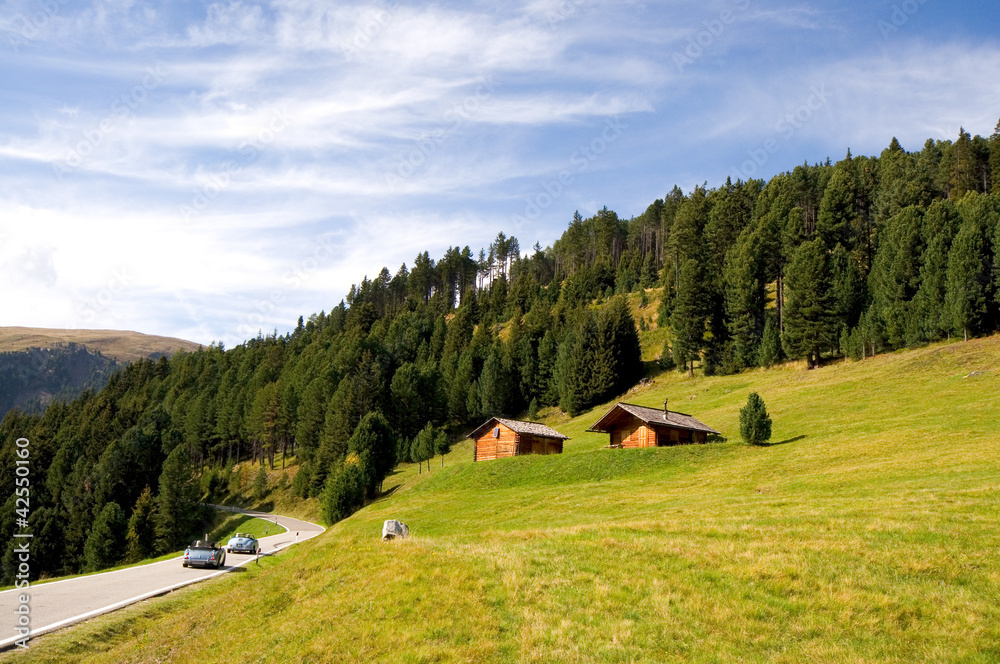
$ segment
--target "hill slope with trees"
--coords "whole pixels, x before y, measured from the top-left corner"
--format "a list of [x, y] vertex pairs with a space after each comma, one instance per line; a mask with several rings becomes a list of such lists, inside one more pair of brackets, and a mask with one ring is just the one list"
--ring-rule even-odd
[[[141, 359], [113, 376], [106, 387], [33, 416], [11, 411], [0, 424], [0, 463], [13, 464], [15, 438], [32, 439], [33, 501], [31, 524], [38, 552], [34, 574], [70, 573], [86, 565], [87, 542], [99, 517], [130, 520], [139, 513], [137, 550], [171, 549], [181, 533], [167, 530], [173, 514], [191, 515], [196, 497], [216, 495], [234, 463], [250, 460], [267, 466], [295, 462], [291, 491], [301, 497], [320, 497], [328, 521], [345, 516], [373, 497], [396, 462], [425, 461], [435, 454], [440, 432], [461, 432], [489, 417], [557, 407], [574, 416], [623, 392], [656, 366], [641, 364], [640, 335], [653, 328], [667, 338], [660, 363], [694, 375], [730, 374], [792, 358], [815, 366], [833, 357], [867, 358], [881, 352], [953, 337], [967, 339], [991, 333], [1000, 327], [1000, 276], [996, 259], [1000, 230], [1000, 131], [986, 139], [962, 132], [956, 141], [928, 141], [919, 152], [907, 152], [895, 140], [877, 157], [846, 157], [835, 164], [804, 165], [767, 181], [731, 182], [686, 193], [677, 188], [627, 221], [606, 208], [587, 218], [575, 214], [563, 236], [549, 248], [522, 253], [517, 239], [500, 233], [487, 250], [452, 247], [436, 262], [424, 251], [408, 266], [362, 279], [337, 306], [304, 319], [287, 335], [260, 336], [229, 350], [216, 346], [153, 361]], [[624, 295], [660, 285], [659, 319], [635, 321]], [[0, 533], [14, 532], [13, 476], [0, 476], [0, 495], [10, 496], [0, 520]], [[3, 577], [12, 578], [12, 544], [4, 556]], [[201, 483], [197, 491], [177, 485], [185, 474]]]

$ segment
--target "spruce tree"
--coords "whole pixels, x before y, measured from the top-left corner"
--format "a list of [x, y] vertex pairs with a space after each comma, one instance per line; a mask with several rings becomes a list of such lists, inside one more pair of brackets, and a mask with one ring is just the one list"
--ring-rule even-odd
[[120, 506], [114, 502], [109, 502], [102, 509], [94, 523], [84, 548], [84, 571], [96, 571], [114, 566], [124, 558], [126, 527], [126, 517]]
[[180, 444], [172, 451], [164, 463], [159, 483], [159, 493], [157, 501], [156, 530], [158, 550], [164, 553], [182, 547], [195, 532], [199, 519], [198, 509], [199, 497], [199, 486], [195, 478], [195, 470], [186, 445]]
[[810, 368], [819, 364], [821, 351], [834, 346], [836, 337], [836, 323], [833, 299], [831, 295], [828, 256], [823, 240], [818, 239], [802, 244], [793, 256], [786, 278], [785, 333], [782, 341], [786, 354], [793, 358], [805, 358]]
[[966, 340], [972, 335], [976, 335], [985, 331], [989, 309], [989, 294], [991, 287], [991, 267], [984, 234], [985, 229], [978, 218], [966, 218], [956, 236], [949, 254], [946, 297], [945, 306], [951, 318], [952, 328]]
[[695, 259], [689, 259], [684, 261], [681, 267], [676, 296], [674, 300], [670, 321], [670, 325], [675, 341], [673, 348], [675, 358], [680, 368], [687, 368], [689, 376], [693, 376], [694, 363], [699, 357], [704, 344], [705, 324], [705, 300], [702, 285], [703, 281], [699, 262]]
[[397, 445], [394, 432], [388, 421], [378, 412], [372, 412], [364, 416], [358, 425], [348, 444], [349, 452], [370, 463], [370, 472], [368, 476], [367, 492], [369, 497], [374, 497], [380, 487], [383, 480], [397, 464], [396, 451]]
[[724, 267], [726, 320], [729, 335], [732, 341], [731, 349], [733, 365], [737, 370], [757, 364], [764, 317], [765, 289], [763, 278], [764, 265], [759, 236], [754, 232], [744, 231], [739, 241], [728, 253]]
[[151, 557], [155, 550], [155, 541], [156, 501], [148, 485], [137, 500], [128, 522], [126, 534], [126, 559], [130, 562], [136, 562]]
[[768, 414], [763, 399], [755, 392], [751, 392], [746, 404], [740, 411], [740, 428], [741, 436], [747, 444], [756, 445], [761, 445], [767, 442], [771, 436], [772, 421]]
[[774, 317], [768, 316], [766, 319], [760, 345], [759, 354], [759, 365], [768, 368], [780, 361], [781, 353], [781, 340]]

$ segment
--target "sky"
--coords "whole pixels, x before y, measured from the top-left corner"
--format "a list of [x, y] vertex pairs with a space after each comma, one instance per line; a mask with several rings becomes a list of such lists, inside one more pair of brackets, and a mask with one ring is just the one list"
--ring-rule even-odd
[[436, 260], [451, 246], [487, 247], [499, 231], [517, 237], [522, 250], [555, 242], [578, 210], [586, 218], [605, 206], [627, 219], [674, 188], [771, 177], [805, 162], [837, 161], [847, 153], [877, 155], [896, 136], [906, 150], [919, 150], [927, 139], [955, 140], [960, 128], [989, 137], [1000, 118], [1000, 3], [930, 0], [820, 2], [745, 0], [536, 0], [501, 2], [316, 2], [308, 0], [257, 2], [19, 0], [0, 3], [0, 326], [125, 329], [232, 347], [254, 336], [292, 330], [298, 318], [335, 307], [354, 284], [386, 267], [393, 273], [425, 249]]

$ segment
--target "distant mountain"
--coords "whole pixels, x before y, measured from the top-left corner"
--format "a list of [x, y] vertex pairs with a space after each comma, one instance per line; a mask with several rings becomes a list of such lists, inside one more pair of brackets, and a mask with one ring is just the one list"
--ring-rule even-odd
[[19, 327], [0, 327], [0, 352], [21, 351], [33, 348], [48, 348], [72, 343], [121, 362], [130, 362], [143, 358], [157, 359], [161, 356], [169, 356], [178, 350], [193, 351], [200, 349], [200, 344], [176, 338], [144, 334], [131, 331], [107, 330], [71, 330]]
[[63, 330], [15, 327], [0, 327], [0, 419], [14, 406], [25, 412], [41, 412], [54, 400], [71, 400], [87, 389], [100, 390], [123, 363], [145, 358], [168, 356], [178, 350], [193, 351], [201, 345], [179, 339], [148, 335], [127, 331], [93, 330]]

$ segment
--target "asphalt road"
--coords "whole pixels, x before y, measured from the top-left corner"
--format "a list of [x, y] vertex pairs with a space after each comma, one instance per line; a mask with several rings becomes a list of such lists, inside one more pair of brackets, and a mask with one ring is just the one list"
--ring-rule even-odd
[[[176, 589], [223, 574], [254, 561], [254, 556], [228, 553], [222, 570], [181, 567], [181, 557], [110, 572], [34, 585], [26, 589], [14, 589], [0, 592], [0, 649], [10, 648], [21, 637], [16, 632], [17, 615], [13, 612], [20, 606], [19, 595], [29, 595], [31, 637], [35, 637]], [[286, 528], [287, 532], [260, 538], [261, 555], [268, 555], [297, 542], [319, 535], [325, 530], [319, 525], [287, 517], [265, 513], [247, 512], [233, 508], [219, 507], [227, 510], [245, 513], [275, 522]]]

